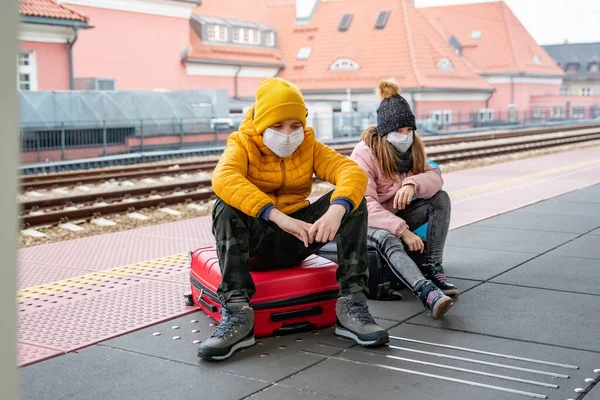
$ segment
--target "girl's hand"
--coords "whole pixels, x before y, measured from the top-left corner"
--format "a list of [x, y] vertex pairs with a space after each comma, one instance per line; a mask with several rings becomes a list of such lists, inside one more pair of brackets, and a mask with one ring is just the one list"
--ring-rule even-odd
[[403, 186], [401, 189], [399, 189], [394, 198], [393, 204], [393, 208], [403, 210], [406, 206], [410, 204], [411, 200], [414, 196], [415, 192], [415, 187], [411, 184]]
[[410, 251], [420, 251], [422, 254], [424, 250], [424, 244], [421, 238], [417, 235], [412, 232], [408, 229], [405, 229], [401, 235], [402, 240], [406, 243]]
[[309, 243], [317, 242], [326, 243], [332, 240], [340, 227], [341, 221], [346, 212], [345, 206], [338, 204], [334, 204], [329, 207], [327, 212], [312, 225], [309, 231]]

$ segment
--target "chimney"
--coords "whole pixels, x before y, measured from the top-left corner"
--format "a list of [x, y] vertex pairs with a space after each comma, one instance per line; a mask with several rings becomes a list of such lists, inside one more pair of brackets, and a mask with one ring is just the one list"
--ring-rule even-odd
[[304, 21], [309, 20], [312, 16], [318, 3], [321, 0], [296, 0], [296, 21]]

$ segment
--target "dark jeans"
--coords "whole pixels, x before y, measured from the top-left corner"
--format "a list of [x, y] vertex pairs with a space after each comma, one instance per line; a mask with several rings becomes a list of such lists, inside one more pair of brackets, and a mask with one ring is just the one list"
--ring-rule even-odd
[[385, 261], [402, 281], [414, 291], [426, 278], [422, 274], [435, 265], [441, 265], [443, 260], [443, 251], [449, 227], [451, 210], [451, 203], [448, 195], [445, 191], [440, 191], [430, 199], [415, 199], [405, 210], [399, 210], [396, 214], [407, 222], [409, 229], [413, 231], [425, 223], [428, 223], [427, 237], [425, 243], [423, 266], [417, 266], [406, 252], [403, 242], [391, 232], [380, 229], [368, 228], [368, 242], [369, 246], [376, 248]]
[[[241, 211], [230, 206], [218, 198], [213, 209], [213, 231], [223, 280], [218, 289], [218, 294], [225, 303], [232, 297], [250, 299], [256, 290], [250, 271], [252, 269], [282, 268], [294, 266], [309, 256], [317, 252], [325, 243], [311, 243], [307, 249], [300, 240], [284, 231], [271, 221], [251, 217]], [[358, 208], [344, 216], [337, 234], [338, 238], [338, 260], [337, 279], [341, 287], [341, 295], [360, 292], [367, 292], [368, 271], [367, 244], [367, 215], [366, 202], [363, 200]], [[307, 207], [290, 215], [290, 217], [310, 223], [314, 222], [326, 213], [330, 205], [331, 192]]]

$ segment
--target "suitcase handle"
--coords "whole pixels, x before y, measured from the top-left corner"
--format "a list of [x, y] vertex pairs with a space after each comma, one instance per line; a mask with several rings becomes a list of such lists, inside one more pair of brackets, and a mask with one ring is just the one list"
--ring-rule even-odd
[[202, 298], [202, 296], [204, 292], [204, 290], [201, 290], [199, 295], [197, 298], [198, 303], [199, 303], [205, 308], [211, 312], [214, 313], [218, 311], [218, 310], [217, 306], [214, 305], [209, 303]]
[[271, 321], [283, 321], [289, 319], [299, 318], [316, 315], [319, 315], [323, 313], [323, 310], [321, 306], [316, 306], [310, 308], [290, 311], [271, 313]]
[[283, 335], [303, 332], [312, 331], [316, 329], [316, 325], [311, 323], [302, 323], [291, 325], [286, 325], [272, 332], [274, 336], [279, 335]]

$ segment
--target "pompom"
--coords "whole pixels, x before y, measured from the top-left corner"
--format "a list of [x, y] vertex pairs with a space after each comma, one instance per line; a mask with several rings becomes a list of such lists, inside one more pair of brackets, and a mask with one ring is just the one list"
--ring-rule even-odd
[[400, 93], [400, 87], [398, 81], [394, 78], [384, 79], [380, 80], [377, 86], [377, 92], [378, 96], [382, 99], [387, 99], [391, 97]]

